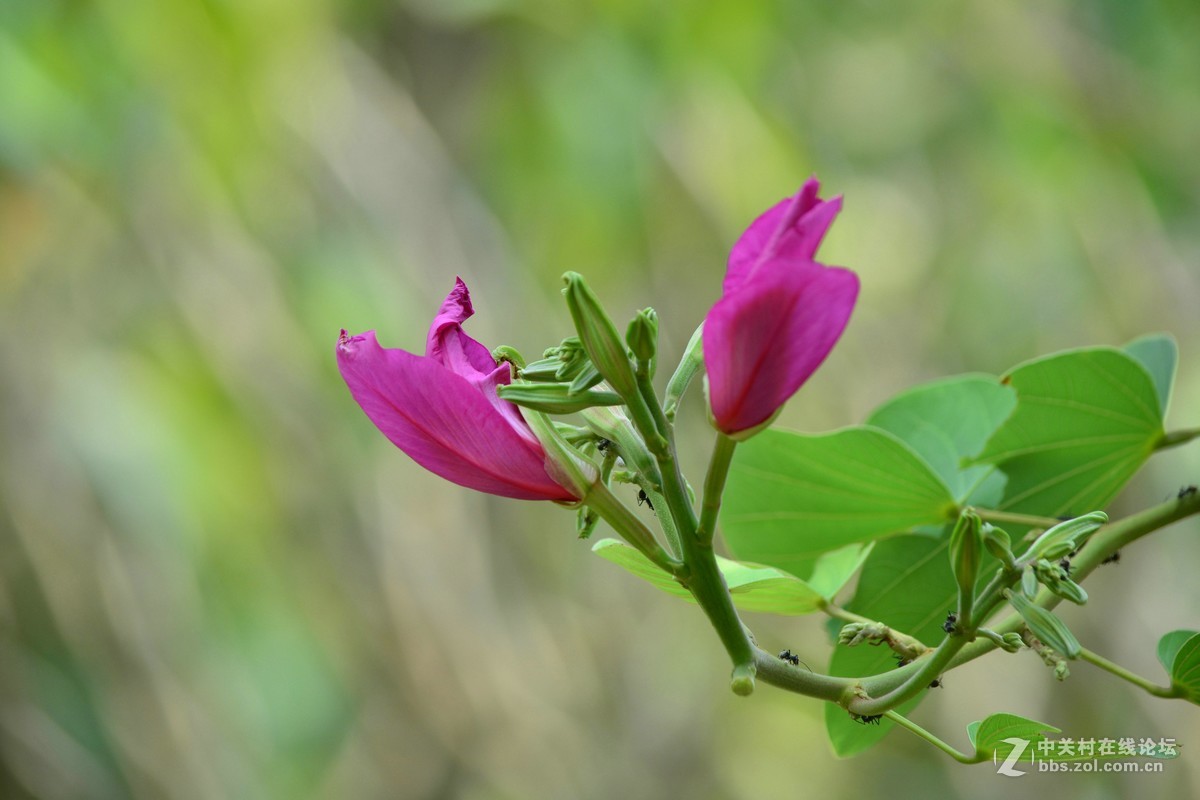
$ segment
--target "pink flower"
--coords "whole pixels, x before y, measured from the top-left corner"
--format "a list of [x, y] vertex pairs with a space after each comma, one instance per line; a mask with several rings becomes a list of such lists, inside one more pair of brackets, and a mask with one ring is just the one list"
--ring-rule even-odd
[[424, 357], [398, 349], [381, 348], [373, 331], [350, 337], [342, 329], [336, 348], [339, 369], [356, 402], [388, 439], [423, 467], [459, 485], [492, 494], [519, 499], [571, 501], [577, 499], [547, 474], [545, 452], [514, 405], [497, 397], [497, 387], [511, 383], [510, 365], [496, 362], [487, 348], [466, 334], [460, 325], [474, 313], [466, 285], [459, 278], [431, 324]]
[[841, 207], [841, 196], [826, 201], [818, 198], [819, 182], [811, 178], [793, 198], [782, 201], [755, 220], [737, 241], [730, 255], [723, 294], [706, 317], [702, 336], [712, 415], [719, 429], [730, 436], [766, 423], [823, 362], [847, 325], [858, 293], [858, 277], [851, 271], [823, 266], [813, 260], [818, 246]]

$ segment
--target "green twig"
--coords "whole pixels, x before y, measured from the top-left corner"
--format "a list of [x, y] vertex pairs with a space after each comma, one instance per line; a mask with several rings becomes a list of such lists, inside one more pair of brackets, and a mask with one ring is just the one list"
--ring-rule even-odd
[[1118, 677], [1141, 688], [1153, 696], [1165, 698], [1176, 698], [1184, 696], [1184, 692], [1181, 688], [1173, 686], [1162, 687], [1149, 680], [1129, 671], [1083, 647], [1080, 652], [1080, 658]]
[[1026, 525], [1031, 527], [1047, 529], [1059, 524], [1060, 520], [1055, 518], [985, 509], [981, 508], [975, 508], [976, 513], [984, 521], [999, 524], [1005, 524]]
[[971, 755], [963, 753], [902, 715], [894, 711], [886, 711], [883, 715], [897, 724], [930, 743], [950, 756], [960, 763], [969, 764], [979, 763], [985, 760], [986, 756], [978, 753]]
[[1190, 429], [1182, 429], [1165, 433], [1155, 445], [1155, 450], [1161, 450], [1181, 445], [1200, 437], [1200, 428], [1192, 428]]
[[737, 442], [721, 433], [718, 432], [705, 480], [701, 514], [696, 535], [700, 541], [711, 543], [715, 533], [717, 519], [728, 472]]

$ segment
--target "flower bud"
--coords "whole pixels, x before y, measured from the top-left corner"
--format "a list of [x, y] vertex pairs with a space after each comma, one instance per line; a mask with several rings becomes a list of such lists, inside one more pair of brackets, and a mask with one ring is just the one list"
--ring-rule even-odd
[[612, 392], [589, 390], [578, 392], [571, 392], [571, 388], [563, 384], [551, 383], [535, 383], [531, 384], [516, 384], [499, 387], [498, 395], [504, 400], [532, 410], [555, 414], [566, 414], [578, 412], [590, 407], [618, 405], [623, 402], [620, 396]]
[[703, 323], [695, 331], [689, 341], [679, 364], [668, 382], [664, 395], [664, 413], [668, 421], [674, 421], [678, 408], [679, 403], [695, 375], [703, 368], [703, 343], [702, 339]]
[[1037, 594], [1038, 588], [1038, 577], [1032, 566], [1027, 566], [1022, 573], [1021, 584], [1021, 590], [1027, 598], [1032, 599]]
[[1014, 563], [1014, 556], [1011, 549], [1011, 540], [1007, 532], [984, 522], [981, 529], [983, 537], [983, 542], [989, 553], [1008, 567]]
[[1002, 635], [1001, 639], [1002, 641], [1000, 645], [1006, 652], [1013, 653], [1018, 652], [1024, 645], [1023, 640], [1019, 633], [1014, 632], [1010, 632]]
[[584, 349], [599, 372], [612, 386], [618, 394], [628, 398], [637, 394], [636, 378], [624, 344], [621, 340], [614, 325], [581, 275], [569, 271], [564, 276], [565, 287], [563, 292]]
[[1034, 604], [1019, 593], [1006, 591], [1005, 595], [1013, 607], [1020, 614], [1029, 630], [1044, 644], [1069, 659], [1076, 659], [1082, 650], [1078, 641], [1062, 621], [1050, 611]]
[[[1039, 536], [1022, 557], [1022, 561], [1031, 561], [1042, 557], [1051, 558], [1060, 558], [1081, 547], [1096, 530], [1108, 521], [1108, 517], [1104, 512], [1096, 511], [1061, 523], [1052, 527]], [[1051, 557], [1051, 551], [1059, 554]], [[1064, 544], [1068, 546], [1063, 550]]]
[[652, 377], [656, 360], [658, 328], [658, 319], [657, 314], [653, 308], [647, 308], [638, 312], [627, 328], [626, 341], [640, 368], [644, 366]]
[[982, 556], [981, 520], [973, 510], [968, 509], [961, 514], [950, 537], [949, 551], [953, 573], [957, 582], [959, 599], [958, 614], [961, 623], [966, 626], [971, 626], [970, 618], [973, 605], [976, 580], [977, 580]]

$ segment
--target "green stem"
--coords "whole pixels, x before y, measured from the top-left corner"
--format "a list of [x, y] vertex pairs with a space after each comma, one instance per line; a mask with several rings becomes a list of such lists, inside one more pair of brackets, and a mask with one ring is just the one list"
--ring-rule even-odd
[[757, 677], [764, 682], [785, 690], [836, 703], [841, 703], [846, 694], [853, 691], [858, 681], [852, 678], [831, 676], [812, 672], [802, 667], [792, 665], [755, 646], [753, 653]]
[[637, 377], [638, 395], [630, 406], [632, 420], [657, 462], [663, 483], [663, 495], [679, 535], [683, 569], [675, 573], [679, 582], [691, 592], [712, 624], [734, 664], [733, 690], [739, 694], [748, 694], [753, 691], [755, 667], [753, 646], [733, 604], [728, 588], [718, 568], [711, 541], [701, 541], [697, 534], [698, 520], [679, 467], [673, 433], [673, 427], [665, 418], [646, 371], [639, 368]]
[[717, 518], [728, 473], [737, 442], [723, 434], [718, 432], [705, 480], [701, 513], [697, 533], [699, 541], [711, 543], [715, 534]]
[[1000, 524], [1007, 524], [1026, 525], [1031, 527], [1048, 529], [1062, 522], [1055, 518], [976, 508], [976, 512], [981, 519], [988, 522]]
[[832, 618], [838, 619], [848, 623], [854, 622], [861, 623], [872, 623], [876, 621], [851, 612], [831, 601], [821, 599], [818, 605], [818, 608]]
[[1175, 686], [1162, 687], [1136, 674], [1131, 672], [1085, 648], [1081, 648], [1080, 658], [1120, 678], [1141, 688], [1153, 696], [1165, 698], [1173, 698], [1182, 697], [1184, 692]]
[[1156, 451], [1181, 445], [1200, 437], [1200, 428], [1192, 428], [1190, 429], [1182, 429], [1165, 433], [1155, 446]]
[[613, 527], [623, 538], [658, 566], [672, 575], [678, 575], [684, 570], [684, 563], [668, 554], [658, 542], [652, 533], [630, 509], [626, 506], [602, 483], [598, 481], [590, 490], [585, 502]]
[[883, 715], [897, 724], [937, 747], [960, 763], [969, 764], [981, 763], [986, 757], [980, 754], [968, 755], [963, 753], [902, 715], [894, 711], [886, 711]]
[[[850, 700], [846, 707], [849, 712], [862, 716], [869, 716], [883, 713], [909, 700], [928, 688], [930, 683], [943, 673], [952, 659], [967, 643], [967, 639], [958, 634], [947, 636], [931, 654], [920, 658], [908, 665], [909, 671], [899, 685], [880, 695], [867, 697], [857, 696]], [[867, 694], [874, 694], [869, 687], [871, 683], [870, 679], [860, 682]]]

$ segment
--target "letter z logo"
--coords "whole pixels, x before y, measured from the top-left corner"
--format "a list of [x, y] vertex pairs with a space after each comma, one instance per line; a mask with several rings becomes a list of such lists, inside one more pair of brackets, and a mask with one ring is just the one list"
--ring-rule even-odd
[[[1014, 746], [1003, 763], [999, 765], [997, 772], [1002, 775], [1013, 777], [1018, 777], [1024, 775], [1025, 771], [1014, 769], [1013, 766], [1021, 757], [1028, 746], [1028, 741], [1021, 738], [1014, 737], [1001, 740]], [[994, 751], [993, 756], [993, 762], [996, 763], [997, 755]]]

